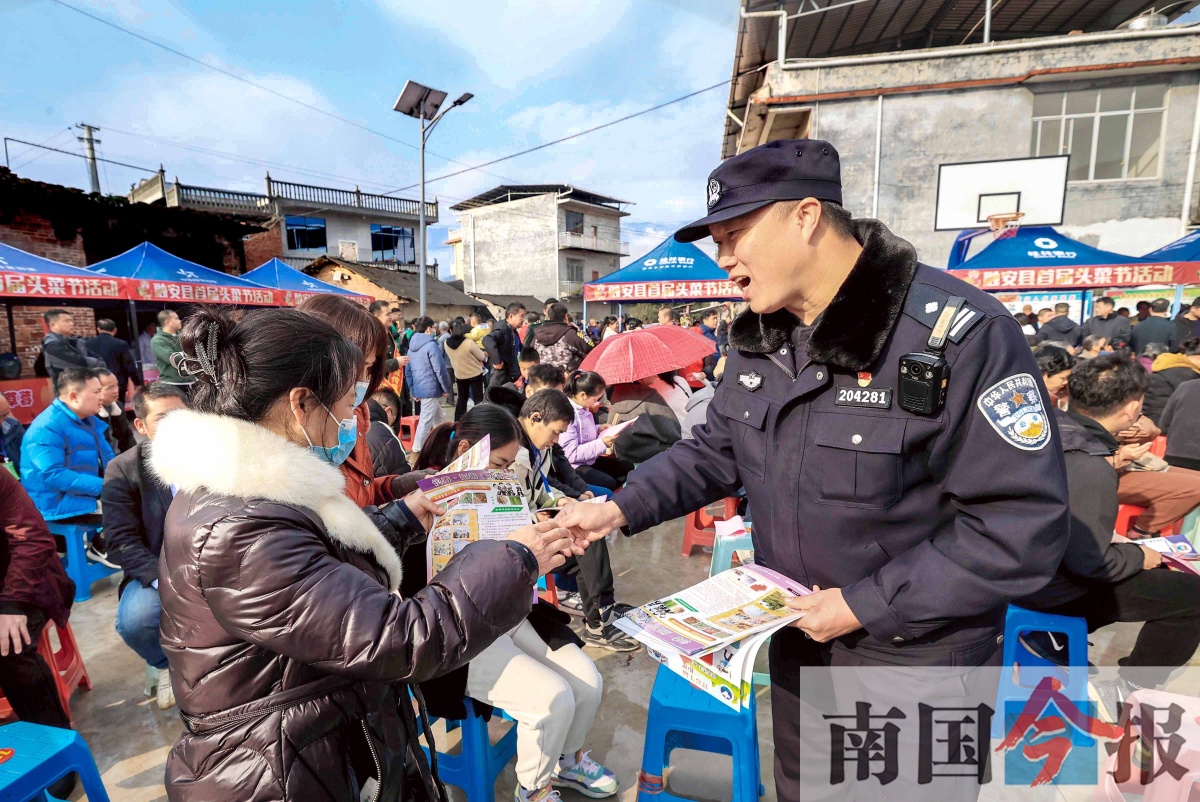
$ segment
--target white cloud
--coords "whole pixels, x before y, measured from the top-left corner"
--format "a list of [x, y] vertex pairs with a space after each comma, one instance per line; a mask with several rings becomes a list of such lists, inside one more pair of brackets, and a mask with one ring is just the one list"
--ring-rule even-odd
[[554, 3], [543, 0], [447, 0], [435, 3], [415, 2], [408, 0], [378, 0], [381, 7], [404, 25], [417, 24], [433, 30], [464, 52], [493, 84], [504, 89], [514, 89], [528, 80], [559, 72], [561, 67], [578, 59], [582, 51], [598, 43], [614, 31], [633, 0], [578, 0], [568, 3]]

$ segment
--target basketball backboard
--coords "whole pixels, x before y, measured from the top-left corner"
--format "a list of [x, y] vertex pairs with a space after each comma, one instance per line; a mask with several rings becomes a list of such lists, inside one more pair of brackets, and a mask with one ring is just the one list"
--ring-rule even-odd
[[1020, 212], [1020, 225], [1060, 225], [1063, 221], [1069, 155], [944, 164], [939, 165], [935, 231], [986, 228], [989, 224], [988, 216]]

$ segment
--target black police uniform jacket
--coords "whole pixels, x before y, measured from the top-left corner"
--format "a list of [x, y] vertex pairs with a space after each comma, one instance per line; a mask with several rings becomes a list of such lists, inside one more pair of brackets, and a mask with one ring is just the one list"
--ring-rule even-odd
[[[1069, 515], [1063, 456], [1039, 371], [1018, 323], [995, 299], [937, 269], [918, 263], [914, 248], [874, 220], [854, 224], [864, 251], [812, 331], [805, 358], [782, 357], [797, 319], [785, 310], [763, 315], [745, 312], [731, 325], [729, 362], [702, 427], [631, 474], [627, 487], [614, 498], [634, 532], [679, 516], [745, 487], [753, 517], [756, 561], [810, 586], [840, 589], [863, 628], [837, 640], [834, 651], [855, 662], [970, 665], [989, 659], [1002, 632], [1006, 602], [1038, 591], [1054, 574], [1067, 544]], [[898, 370], [901, 355], [924, 350], [941, 308], [950, 296], [963, 296], [969, 304], [956, 318], [944, 356], [952, 368], [945, 405], [934, 417], [910, 413], [899, 407]], [[871, 394], [853, 395], [870, 373], [868, 389], [892, 390], [888, 408], [836, 404], [839, 394], [870, 402]]]

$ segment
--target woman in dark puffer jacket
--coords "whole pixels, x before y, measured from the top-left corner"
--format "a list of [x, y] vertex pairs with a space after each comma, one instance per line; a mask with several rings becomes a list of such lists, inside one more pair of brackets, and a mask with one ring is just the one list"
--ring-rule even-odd
[[418, 492], [383, 508], [360, 510], [345, 494], [345, 479], [336, 466], [355, 444], [354, 385], [363, 365], [361, 352], [325, 322], [292, 310], [255, 310], [237, 325], [215, 311], [201, 310], [183, 328], [185, 367], [196, 379], [192, 410], [175, 412], [160, 424], [151, 460], [154, 471], [177, 492], [166, 521], [160, 572], [163, 617], [161, 633], [185, 730], [167, 758], [166, 785], [172, 802], [224, 800], [343, 802], [444, 799], [445, 794], [420, 750], [407, 686], [463, 665], [529, 614], [536, 575], [560, 564], [573, 543], [566, 531], [545, 523], [512, 532], [508, 540], [474, 543], [457, 555], [432, 584], [410, 599], [399, 597], [400, 555], [409, 541], [421, 541], [436, 508]]

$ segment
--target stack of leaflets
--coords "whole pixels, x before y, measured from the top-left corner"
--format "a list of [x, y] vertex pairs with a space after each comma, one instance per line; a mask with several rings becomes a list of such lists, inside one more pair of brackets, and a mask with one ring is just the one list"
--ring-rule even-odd
[[439, 473], [419, 481], [418, 486], [432, 501], [446, 508], [446, 512], [435, 520], [431, 529], [427, 547], [427, 565], [430, 578], [445, 567], [452, 557], [472, 542], [487, 539], [505, 539], [514, 529], [529, 525], [532, 520], [522, 484], [511, 470], [488, 469], [490, 457], [490, 437], [485, 436], [479, 443]]
[[749, 706], [754, 665], [758, 650], [774, 632], [804, 615], [787, 608], [788, 599], [810, 594], [811, 590], [768, 568], [750, 564], [729, 569], [685, 590], [634, 609], [614, 623], [616, 627], [647, 646], [651, 655], [695, 686], [735, 709]]
[[1200, 574], [1196, 561], [1200, 561], [1200, 555], [1185, 535], [1180, 534], [1171, 536], [1141, 539], [1133, 542], [1160, 552], [1163, 556], [1163, 563], [1168, 569], [1184, 572]]

